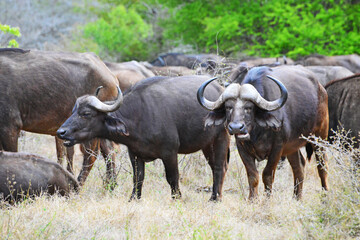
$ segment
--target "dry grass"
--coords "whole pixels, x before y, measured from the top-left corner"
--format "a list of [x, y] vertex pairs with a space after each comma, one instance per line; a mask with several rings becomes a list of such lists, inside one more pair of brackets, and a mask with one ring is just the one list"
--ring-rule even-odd
[[[68, 198], [41, 196], [34, 201], [30, 200], [14, 206], [3, 206], [0, 210], [0, 239], [7, 239], [356, 239], [360, 238], [360, 179], [349, 169], [352, 152], [342, 152], [327, 146], [330, 167], [329, 174], [330, 191], [323, 193], [314, 161], [306, 166], [303, 200], [297, 201], [292, 198], [292, 175], [288, 162], [277, 171], [274, 186], [274, 192], [270, 200], [261, 194], [258, 202], [250, 203], [245, 199], [248, 195], [246, 173], [235, 147], [232, 146], [231, 162], [225, 181], [223, 201], [219, 203], [208, 202], [211, 193], [205, 191], [197, 192], [199, 188], [212, 185], [211, 171], [201, 153], [179, 156], [181, 180], [180, 186], [183, 196], [181, 200], [173, 201], [170, 196], [170, 188], [165, 180], [163, 164], [159, 161], [146, 164], [146, 173], [142, 200], [138, 201], [128, 202], [132, 187], [131, 167], [124, 146], [118, 149], [116, 162], [119, 169], [118, 187], [111, 193], [103, 189], [102, 180], [105, 171], [102, 159], [98, 160], [81, 192]], [[27, 133], [20, 141], [20, 150], [40, 154], [55, 161], [55, 146], [53, 137]], [[81, 155], [77, 154], [77, 172], [79, 171]], [[265, 162], [260, 162], [259, 169], [263, 169]], [[263, 192], [262, 184], [259, 192]]]

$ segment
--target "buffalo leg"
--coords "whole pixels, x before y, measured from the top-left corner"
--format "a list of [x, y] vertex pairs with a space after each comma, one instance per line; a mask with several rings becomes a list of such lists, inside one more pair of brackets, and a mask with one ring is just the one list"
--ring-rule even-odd
[[315, 153], [317, 164], [317, 168], [319, 176], [320, 176], [322, 188], [325, 190], [328, 190], [328, 184], [327, 180], [328, 170], [328, 164], [327, 155], [325, 154], [323, 149], [316, 146], [314, 146], [315, 148]]
[[281, 155], [280, 151], [273, 151], [268, 158], [268, 161], [263, 171], [262, 177], [265, 188], [265, 192], [266, 192], [268, 196], [270, 196], [272, 189], [272, 185], [274, 181], [276, 169], [278, 164], [281, 157]]
[[73, 170], [74, 169], [73, 166], [73, 159], [75, 151], [74, 150], [74, 146], [70, 147], [66, 147], [66, 151], [67, 163], [67, 170], [73, 174], [74, 173]]
[[179, 172], [178, 167], [177, 154], [174, 154], [170, 156], [162, 159], [165, 169], [166, 177], [167, 181], [171, 187], [171, 195], [173, 199], [180, 199], [181, 197], [181, 193], [179, 187]]
[[55, 137], [56, 149], [58, 162], [61, 166], [63, 164], [64, 152], [66, 152], [67, 162], [67, 170], [71, 173], [73, 174], [73, 161], [74, 151], [74, 147], [65, 147], [63, 144], [63, 140], [59, 139], [56, 135]]
[[3, 150], [13, 152], [17, 152], [18, 150], [18, 140], [20, 132], [19, 130], [15, 130], [15, 129], [10, 132], [11, 133], [7, 132], [5, 134], [2, 130], [0, 133], [1, 143], [1, 148], [0, 150]]
[[249, 186], [249, 200], [252, 200], [258, 197], [258, 191], [259, 177], [259, 173], [258, 173], [254, 157], [250, 156], [243, 147], [242, 144], [237, 142], [237, 146], [239, 154], [244, 164], [247, 174]]
[[129, 150], [129, 155], [133, 169], [133, 184], [134, 184], [132, 193], [129, 201], [130, 201], [136, 198], [139, 199], [141, 198], [142, 187], [145, 175], [145, 162], [141, 159], [137, 157], [130, 151]]
[[292, 154], [287, 156], [289, 162], [292, 168], [293, 173], [294, 177], [294, 195], [296, 199], [301, 199], [302, 195], [303, 184], [304, 178], [304, 171], [305, 163], [306, 163], [304, 158], [299, 149], [298, 151]]
[[80, 145], [81, 151], [82, 151], [84, 155], [83, 160], [83, 164], [82, 168], [78, 177], [78, 182], [79, 180], [80, 185], [83, 185], [85, 182], [90, 172], [97, 157], [97, 153], [98, 147], [97, 148], [98, 142], [98, 141], [99, 140], [95, 139], [88, 142], [89, 143], [82, 144]]
[[109, 140], [101, 139], [100, 142], [100, 150], [102, 154], [106, 164], [106, 186], [110, 186], [110, 190], [114, 190], [114, 189], [116, 185], [116, 177], [117, 177], [115, 169], [115, 155], [112, 151], [113, 147], [113, 143]]
[[[228, 138], [224, 137], [220, 137], [216, 140], [214, 144], [202, 150], [212, 170], [213, 178], [213, 188], [212, 195], [209, 201], [221, 201], [222, 197], [222, 189], [225, 177], [226, 172], [228, 167], [229, 147], [229, 141], [223, 141]], [[226, 133], [222, 133], [225, 135]]]

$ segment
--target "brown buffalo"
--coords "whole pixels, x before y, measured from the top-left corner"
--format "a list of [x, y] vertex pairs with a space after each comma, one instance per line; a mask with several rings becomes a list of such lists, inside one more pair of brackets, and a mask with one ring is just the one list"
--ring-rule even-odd
[[[263, 181], [266, 192], [271, 193], [277, 164], [282, 156], [286, 156], [292, 168], [294, 176], [294, 193], [297, 198], [301, 198], [304, 178], [304, 171], [305, 161], [299, 149], [309, 143], [301, 137], [313, 134], [326, 140], [328, 132], [328, 119], [327, 96], [325, 89], [321, 86], [312, 73], [301, 66], [281, 66], [276, 68], [262, 67], [255, 67], [246, 72], [240, 71], [239, 74], [216, 101], [210, 101], [203, 96], [204, 89], [212, 80], [206, 82], [198, 89], [198, 99], [200, 104], [210, 112], [206, 121], [206, 126], [221, 125], [225, 123], [230, 134], [235, 135], [237, 147], [247, 172], [250, 190], [249, 199], [257, 197], [258, 193], [259, 176], [255, 161], [268, 160], [263, 173]], [[320, 151], [316, 156], [318, 164], [318, 170], [323, 188], [328, 190], [327, 177], [327, 159], [324, 152]], [[315, 150], [321, 150], [314, 146]]]
[[[0, 49], [0, 150], [17, 152], [17, 141], [21, 130], [44, 134], [49, 134], [55, 136], [58, 128], [71, 114], [72, 108], [77, 98], [85, 94], [94, 93], [98, 86], [103, 86], [103, 90], [98, 97], [103, 100], [110, 100], [117, 96], [117, 88], [118, 82], [116, 78], [96, 55], [89, 53], [54, 52], [48, 51], [10, 49]], [[84, 155], [84, 162], [83, 167], [78, 178], [82, 184], [88, 175], [88, 166], [92, 165], [96, 158], [90, 154]], [[107, 168], [107, 174], [108, 178], [114, 178], [115, 174], [113, 169]], [[87, 148], [94, 144], [87, 143]]]
[[63, 196], [68, 195], [73, 190], [78, 190], [79, 184], [72, 174], [66, 170], [60, 165], [45, 158], [37, 155], [26, 153], [22, 153], [6, 152], [0, 151], [0, 199], [10, 202], [14, 202], [29, 197], [38, 196], [43, 193], [46, 193], [51, 195], [58, 193]]
[[137, 82], [143, 80], [143, 79], [155, 76], [155, 74], [150, 70], [140, 63], [136, 61], [132, 61], [128, 62], [117, 63], [109, 62], [104, 62], [111, 72], [113, 72], [117, 78], [119, 82], [119, 85], [122, 91], [124, 91], [129, 88]]

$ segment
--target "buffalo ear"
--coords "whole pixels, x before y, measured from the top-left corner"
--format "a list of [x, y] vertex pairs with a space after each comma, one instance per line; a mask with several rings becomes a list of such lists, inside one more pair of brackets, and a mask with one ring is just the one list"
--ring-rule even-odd
[[205, 127], [210, 127], [215, 125], [216, 126], [224, 123], [226, 119], [226, 114], [225, 110], [217, 110], [215, 111], [211, 111], [205, 118]]
[[126, 136], [130, 135], [129, 134], [127, 130], [127, 128], [124, 122], [118, 118], [110, 117], [112, 116], [107, 115], [105, 118], [105, 125], [110, 133], [113, 134], [120, 134]]
[[279, 131], [282, 126], [282, 122], [275, 117], [272, 113], [266, 112], [262, 112], [264, 113], [257, 114], [255, 118], [255, 121], [257, 125], [264, 128], [269, 129], [269, 128], [275, 131]]

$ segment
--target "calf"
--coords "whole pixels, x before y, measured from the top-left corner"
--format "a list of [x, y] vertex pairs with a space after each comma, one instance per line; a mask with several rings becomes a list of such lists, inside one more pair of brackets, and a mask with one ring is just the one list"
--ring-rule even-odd
[[20, 200], [26, 197], [31, 197], [38, 196], [42, 193], [47, 193], [52, 195], [58, 192], [61, 196], [68, 195], [73, 190], [78, 190], [79, 185], [76, 179], [66, 170], [62, 166], [43, 157], [37, 155], [25, 153], [17, 153], [0, 151], [0, 197], [6, 201], [13, 202]]

